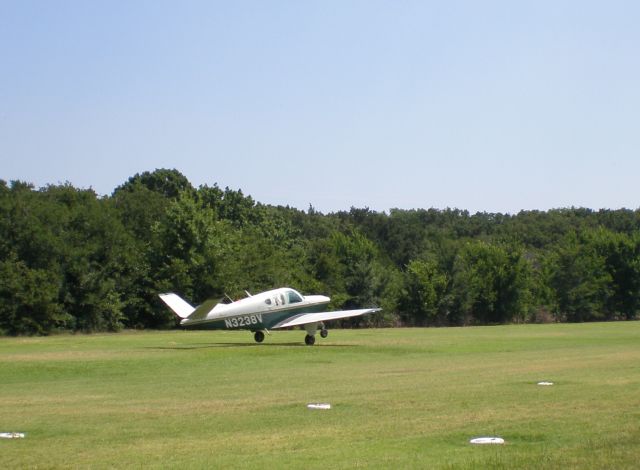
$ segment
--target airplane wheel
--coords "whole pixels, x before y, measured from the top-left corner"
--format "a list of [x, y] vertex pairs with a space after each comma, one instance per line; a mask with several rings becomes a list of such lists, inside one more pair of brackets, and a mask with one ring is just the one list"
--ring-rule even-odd
[[310, 346], [314, 345], [315, 341], [315, 336], [310, 335], [306, 335], [305, 338], [305, 344]]
[[263, 332], [261, 331], [256, 331], [254, 334], [254, 338], [257, 343], [259, 343], [263, 342], [265, 336]]
[[326, 338], [328, 335], [328, 330], [326, 329], [322, 329], [320, 333], [320, 334], [322, 338]]

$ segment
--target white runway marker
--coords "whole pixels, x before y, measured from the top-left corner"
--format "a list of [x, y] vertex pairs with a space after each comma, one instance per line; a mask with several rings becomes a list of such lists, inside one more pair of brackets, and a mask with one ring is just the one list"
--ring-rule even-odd
[[470, 440], [471, 445], [472, 444], [504, 444], [505, 442], [503, 438], [497, 437], [478, 437], [480, 438], [475, 438]]
[[328, 403], [311, 403], [307, 405], [308, 410], [309, 409], [327, 410], [331, 409], [331, 405]]

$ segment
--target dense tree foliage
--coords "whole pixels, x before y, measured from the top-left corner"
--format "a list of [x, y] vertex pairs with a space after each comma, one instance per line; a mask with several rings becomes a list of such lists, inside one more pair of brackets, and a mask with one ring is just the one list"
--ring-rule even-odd
[[166, 328], [176, 325], [172, 314], [158, 302], [158, 292], [173, 290], [197, 303], [211, 297], [242, 296], [245, 289], [253, 292], [289, 284], [303, 292], [331, 295], [334, 309], [378, 305], [385, 309], [380, 314], [346, 321], [342, 325], [458, 325], [545, 321], [580, 321], [636, 319], [640, 308], [640, 211], [572, 208], [547, 211], [527, 211], [514, 215], [483, 213], [472, 214], [457, 209], [391, 210], [387, 215], [364, 208], [330, 214], [260, 204], [241, 192], [216, 186], [193, 187], [179, 171], [162, 169], [135, 175], [106, 197], [67, 184], [37, 189], [23, 182], [0, 182], [0, 332], [7, 334], [46, 334], [56, 331], [116, 331], [121, 328]]

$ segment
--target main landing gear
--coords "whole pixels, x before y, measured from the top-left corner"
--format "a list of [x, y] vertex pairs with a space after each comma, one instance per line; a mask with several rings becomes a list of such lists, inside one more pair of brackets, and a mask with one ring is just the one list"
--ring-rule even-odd
[[305, 336], [305, 345], [311, 346], [315, 344], [315, 334], [317, 330], [320, 330], [320, 336], [325, 339], [328, 335], [328, 331], [325, 327], [323, 323], [316, 324], [312, 324], [304, 325], [308, 335]]
[[254, 334], [254, 338], [257, 343], [262, 343], [265, 337], [264, 333], [261, 331], [256, 331]]
[[[320, 331], [320, 336], [325, 339], [328, 335], [328, 331], [321, 322], [320, 324], [316, 324], [306, 325], [305, 327], [307, 334], [305, 337], [305, 344], [309, 346], [314, 345], [316, 340], [315, 335], [318, 330]], [[254, 339], [257, 343], [261, 343], [265, 340], [265, 335], [263, 331], [254, 331]]]

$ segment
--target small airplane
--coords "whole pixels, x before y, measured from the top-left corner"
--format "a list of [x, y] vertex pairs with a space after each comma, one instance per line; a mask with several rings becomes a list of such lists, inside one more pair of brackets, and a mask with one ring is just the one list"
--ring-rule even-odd
[[315, 344], [315, 335], [319, 329], [321, 338], [326, 338], [328, 334], [324, 321], [358, 316], [380, 311], [380, 308], [371, 308], [325, 312], [331, 298], [321, 295], [302, 295], [294, 289], [284, 287], [253, 295], [246, 292], [247, 297], [234, 301], [228, 298], [228, 304], [211, 298], [195, 308], [175, 293], [167, 293], [159, 295], [163, 302], [181, 319], [180, 325], [187, 329], [229, 329], [236, 330], [243, 329], [252, 331], [256, 342], [260, 343], [265, 339], [264, 331], [301, 325], [306, 331], [305, 342], [308, 346]]

